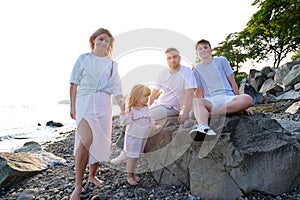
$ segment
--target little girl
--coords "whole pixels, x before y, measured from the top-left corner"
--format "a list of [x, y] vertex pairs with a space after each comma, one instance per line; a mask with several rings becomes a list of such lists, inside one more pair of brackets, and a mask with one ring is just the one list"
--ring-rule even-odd
[[127, 180], [129, 184], [133, 186], [137, 185], [140, 180], [141, 179], [134, 174], [137, 163], [141, 153], [143, 153], [147, 138], [151, 130], [152, 120], [149, 114], [148, 103], [149, 97], [151, 93], [150, 88], [142, 84], [136, 84], [132, 89], [129, 95], [128, 102], [128, 107], [125, 113], [125, 104], [123, 103], [121, 107], [121, 124], [126, 126], [124, 146], [124, 150], [127, 156], [127, 163], [126, 167], [127, 175]]

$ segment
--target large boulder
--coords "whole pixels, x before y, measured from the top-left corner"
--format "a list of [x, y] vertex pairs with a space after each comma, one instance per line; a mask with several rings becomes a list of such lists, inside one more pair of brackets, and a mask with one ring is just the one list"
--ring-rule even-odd
[[258, 104], [262, 102], [264, 98], [263, 93], [259, 92], [251, 85], [247, 83], [242, 83], [239, 88], [240, 95], [241, 94], [246, 94], [250, 95], [253, 99], [252, 105], [254, 105]]
[[269, 94], [276, 96], [279, 96], [277, 95], [283, 92], [283, 88], [280, 85], [276, 84], [274, 80], [270, 78], [266, 80], [263, 84], [259, 92], [263, 93], [266, 97]]
[[259, 91], [261, 86], [262, 86], [263, 82], [264, 84], [265, 79], [264, 74], [259, 71], [254, 69], [250, 69], [249, 73], [248, 78], [249, 81], [252, 86], [253, 87], [254, 87], [256, 91]]
[[275, 82], [282, 83], [282, 81], [284, 78], [289, 72], [290, 71], [290, 67], [287, 66], [287, 64], [285, 65], [283, 65], [277, 69], [276, 68], [274, 79]]
[[212, 117], [209, 124], [218, 135], [214, 140], [199, 142], [194, 142], [189, 135], [192, 126], [196, 123], [195, 120], [188, 120], [183, 125], [176, 124], [173, 117], [166, 121], [174, 121], [164, 127], [162, 131], [149, 138], [145, 148], [145, 155], [156, 180], [162, 184], [184, 185], [190, 188], [192, 194], [207, 199], [234, 199], [244, 194], [254, 191], [275, 195], [286, 191], [295, 186], [300, 186], [300, 136], [290, 132], [282, 127], [277, 121], [262, 113], [255, 113], [254, 116], [237, 115]]
[[[278, 99], [276, 100], [287, 99], [295, 99], [299, 97], [300, 93], [299, 94], [300, 82], [300, 61], [296, 60], [296, 61], [286, 63], [273, 71], [270, 67], [264, 67], [259, 71], [255, 69], [250, 69], [248, 77], [248, 82], [240, 82], [240, 86], [239, 90], [241, 94], [245, 93], [250, 95], [253, 99], [253, 105], [261, 103], [264, 103], [264, 97], [270, 97]], [[260, 91], [257, 94], [251, 90]], [[245, 84], [250, 84], [251, 88]], [[262, 98], [258, 97], [262, 96]]]
[[298, 65], [294, 65], [287, 75], [283, 78], [283, 84], [285, 87], [290, 86], [292, 86], [300, 82], [300, 64], [296, 64]]
[[0, 153], [0, 186], [4, 188], [8, 188], [13, 185], [40, 172], [47, 169], [51, 166], [59, 164], [65, 164], [66, 162], [63, 158], [58, 157], [51, 153], [44, 151], [38, 143], [34, 142], [29, 142], [24, 144], [24, 146], [12, 153], [4, 152]]

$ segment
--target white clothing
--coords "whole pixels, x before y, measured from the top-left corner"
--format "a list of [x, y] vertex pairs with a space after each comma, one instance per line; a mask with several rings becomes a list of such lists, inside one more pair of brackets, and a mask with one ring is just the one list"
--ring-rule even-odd
[[179, 111], [174, 109], [175, 108], [165, 106], [163, 105], [159, 105], [155, 103], [150, 106], [150, 115], [152, 119], [156, 121], [162, 119], [169, 117], [177, 116], [179, 115]]
[[226, 104], [232, 101], [235, 97], [235, 95], [231, 96], [232, 95], [216, 95], [212, 97], [206, 97], [204, 98], [211, 102], [213, 107], [212, 106], [212, 110], [213, 110], [217, 109]]
[[147, 138], [138, 138], [128, 134], [126, 134], [125, 137], [124, 144], [125, 142], [124, 151], [126, 152], [126, 156], [130, 158], [139, 158], [141, 154], [142, 153], [143, 153], [147, 140]]
[[78, 85], [78, 90], [76, 98], [76, 124], [77, 126], [75, 138], [74, 153], [76, 152], [80, 139], [80, 135], [78, 133], [78, 126], [83, 118], [88, 122], [88, 123], [92, 131], [93, 138], [89, 154], [89, 164], [93, 164], [102, 161], [109, 161], [111, 144], [112, 114], [112, 101], [111, 94], [116, 95], [120, 95], [122, 91], [121, 83], [117, 68], [117, 64], [107, 57], [99, 57], [95, 56], [90, 53], [80, 55], [76, 62], [72, 71], [71, 77], [69, 82], [74, 83]]
[[166, 69], [161, 72], [158, 78], [158, 80], [154, 87], [157, 90], [162, 90], [163, 92], [158, 99], [154, 101], [154, 104], [163, 105], [170, 108], [174, 108], [175, 110], [180, 111], [181, 110], [185, 94], [185, 89], [195, 88], [197, 87], [195, 78], [193, 74], [193, 72], [191, 68], [185, 66], [181, 66], [179, 71], [176, 73], [172, 74], [170, 73], [170, 69]]
[[118, 63], [114, 62], [108, 57], [99, 57], [95, 56], [91, 53], [87, 53], [80, 55], [75, 64], [72, 71], [69, 83], [74, 83], [81, 86], [76, 94], [79, 96], [83, 95], [100, 90], [113, 95], [114, 96], [122, 95], [121, 79], [118, 73]]
[[197, 86], [201, 88], [204, 94], [204, 98], [211, 102], [213, 106], [212, 110], [218, 109], [225, 104], [231, 102], [235, 95], [230, 84], [228, 80], [228, 76], [232, 75], [233, 71], [230, 66], [228, 60], [224, 57], [214, 57], [211, 63], [205, 64], [201, 63], [195, 66], [194, 73], [197, 82]]
[[234, 73], [230, 66], [228, 60], [224, 57], [214, 57], [211, 63], [207, 64], [205, 64], [201, 63], [195, 66], [194, 71], [195, 78], [197, 82], [197, 86], [201, 88], [203, 92], [205, 97], [211, 97], [217, 95], [229, 95], [233, 96], [234, 94], [231, 86], [227, 78]]
[[127, 157], [136, 158], [138, 158], [143, 151], [146, 143], [146, 141], [151, 132], [150, 124], [154, 121], [150, 118], [148, 107], [144, 107], [139, 110], [138, 110], [133, 107], [132, 107], [130, 112], [121, 116], [121, 123], [122, 125], [126, 125], [125, 138], [124, 142], [125, 146], [124, 145], [124, 150], [126, 153]]

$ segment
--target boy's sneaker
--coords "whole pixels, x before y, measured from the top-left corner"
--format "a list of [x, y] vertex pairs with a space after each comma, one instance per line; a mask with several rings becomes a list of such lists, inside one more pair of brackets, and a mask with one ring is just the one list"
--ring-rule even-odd
[[127, 157], [126, 152], [122, 151], [119, 156], [111, 160], [110, 163], [115, 164], [120, 164], [126, 161], [127, 161]]
[[204, 141], [204, 139], [209, 140], [211, 140], [217, 136], [217, 134], [205, 124], [200, 124], [202, 125], [195, 125], [191, 131], [190, 130], [190, 134], [193, 140], [196, 141]]

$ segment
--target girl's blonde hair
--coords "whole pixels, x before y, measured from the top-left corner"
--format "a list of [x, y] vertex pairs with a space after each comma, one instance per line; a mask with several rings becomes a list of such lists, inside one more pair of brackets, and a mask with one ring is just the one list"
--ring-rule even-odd
[[145, 85], [141, 84], [138, 84], [134, 86], [133, 87], [129, 95], [128, 102], [128, 110], [130, 113], [131, 107], [137, 106], [136, 105], [139, 99], [143, 96], [149, 96], [151, 93], [151, 91], [149, 87]]
[[97, 29], [90, 37], [89, 40], [90, 45], [90, 49], [93, 50], [94, 48], [94, 41], [96, 37], [102, 34], [106, 34], [110, 37], [110, 41], [106, 54], [107, 52], [107, 56], [111, 56], [113, 48], [114, 38], [110, 32], [109, 30], [102, 28]]

